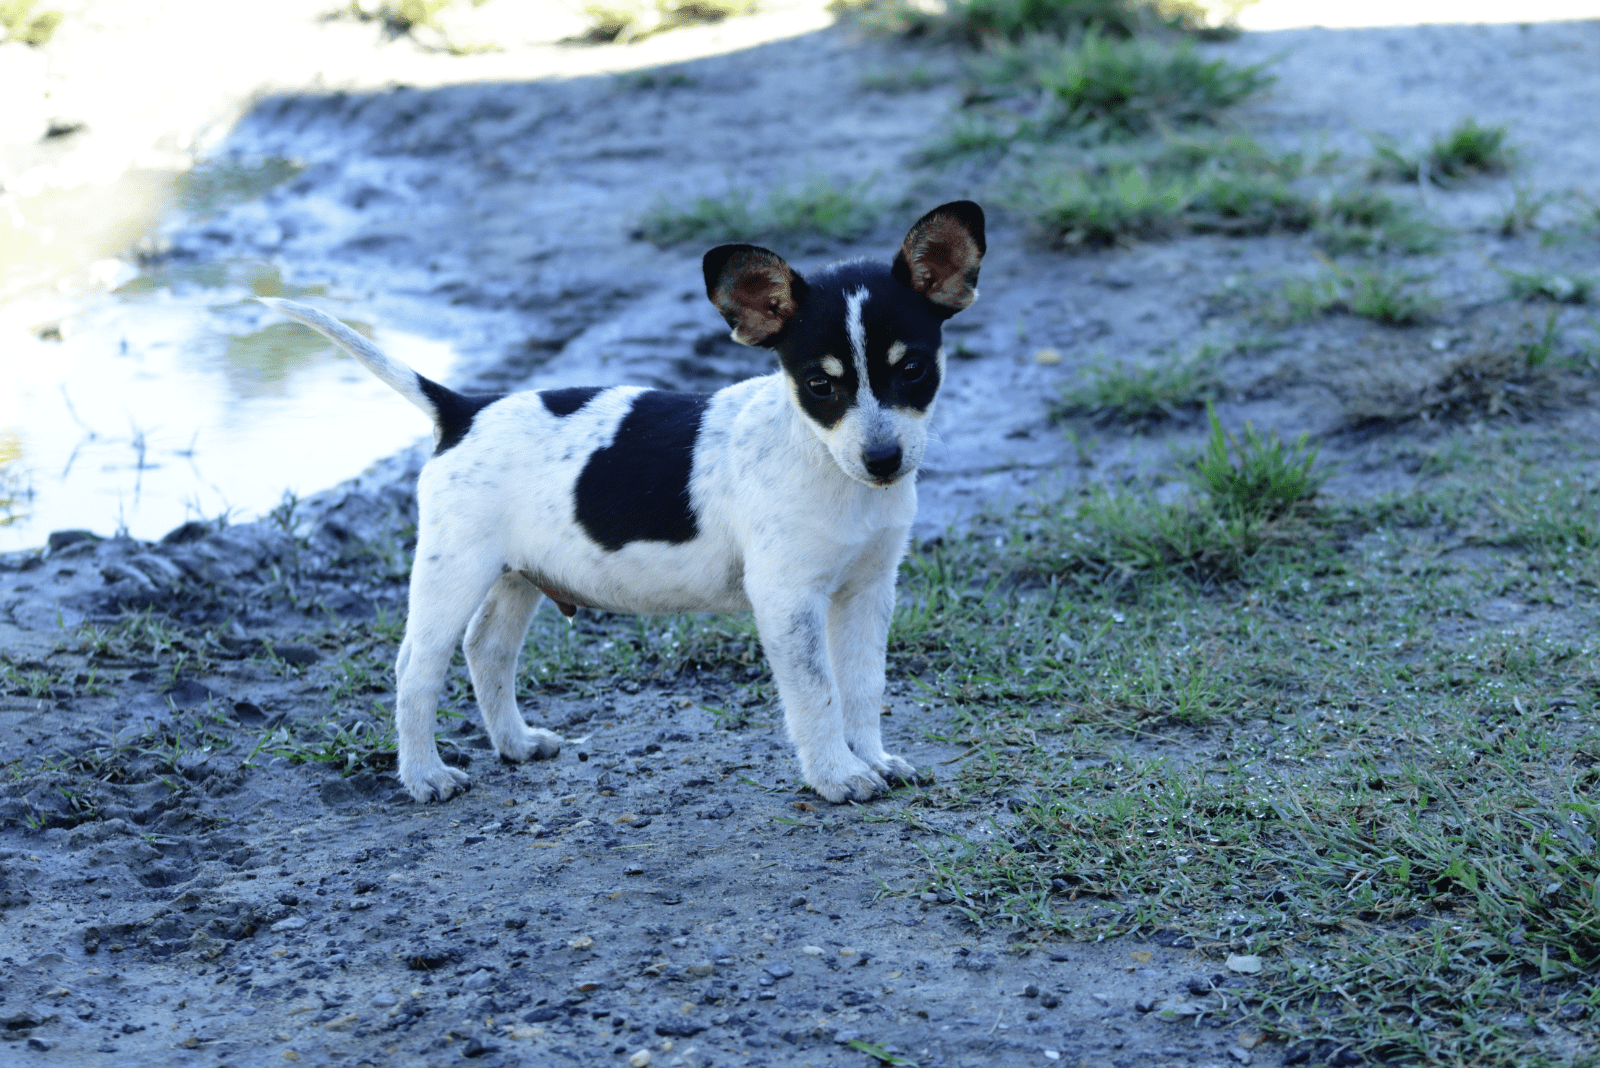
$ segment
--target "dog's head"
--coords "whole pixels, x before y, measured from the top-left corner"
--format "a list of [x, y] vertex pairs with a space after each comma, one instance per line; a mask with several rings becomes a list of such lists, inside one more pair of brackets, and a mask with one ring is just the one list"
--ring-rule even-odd
[[980, 264], [986, 249], [983, 211], [975, 202], [957, 201], [935, 208], [913, 225], [891, 264], [854, 260], [828, 266], [808, 281], [772, 251], [749, 245], [724, 245], [707, 252], [703, 264], [708, 296], [732, 328], [735, 341], [777, 350], [792, 398], [846, 475], [868, 485], [887, 486], [916, 471], [925, 449], [929, 415], [944, 374], [943, 322], [975, 301]]

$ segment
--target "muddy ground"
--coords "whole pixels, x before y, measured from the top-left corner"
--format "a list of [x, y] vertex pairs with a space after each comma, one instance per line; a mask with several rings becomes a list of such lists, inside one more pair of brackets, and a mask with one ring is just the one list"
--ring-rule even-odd
[[[760, 657], [720, 656], [708, 670], [664, 658], [602, 680], [533, 679], [524, 712], [569, 739], [555, 761], [516, 768], [495, 761], [458, 676], [443, 729], [475, 787], [445, 806], [412, 804], [377, 755], [354, 770], [272, 754], [328, 718], [359, 722], [361, 702], [390, 700], [386, 672], [402, 607], [415, 452], [276, 518], [224, 529], [189, 525], [156, 544], [63, 535], [47, 550], [0, 559], [0, 640], [13, 674], [0, 706], [0, 1011], [6, 1059], [42, 1064], [443, 1064], [869, 1065], [860, 1042], [925, 1065], [1232, 1065], [1300, 1059], [1230, 1024], [1243, 976], [1177, 931], [1138, 941], [1044, 945], [1003, 928], [977, 928], [929, 886], [925, 851], [950, 833], [976, 839], [1003, 830], [1006, 810], [948, 806], [893, 821], [920, 787], [863, 807], [831, 808], [800, 789]], [[908, 170], [903, 158], [939, 130], [957, 89], [864, 93], [861, 74], [920, 57], [836, 29], [638, 76], [279, 96], [257, 105], [226, 145], [242, 161], [284, 155], [307, 163], [299, 177], [260, 198], [170, 229], [154, 270], [232, 258], [270, 259], [293, 287], [326, 286], [345, 314], [457, 340], [468, 360], [465, 389], [624, 382], [703, 389], [765, 370], [764, 353], [733, 347], [700, 290], [697, 247], [660, 251], [629, 236], [651, 201], [802, 181], [811, 172], [855, 180], [876, 174], [886, 222], [858, 244], [784, 248], [801, 268], [860, 251], [885, 256], [924, 207], [969, 191], [961, 174]], [[974, 359], [953, 362], [940, 413], [944, 442], [925, 476], [920, 538], [1028, 493], [1150, 475], [1199, 438], [1198, 421], [1159, 437], [1083, 426], [1075, 443], [1047, 420], [1048, 403], [1102, 352], [1123, 360], [1251, 333], [1277, 281], [1315, 265], [1305, 238], [1196, 238], [1077, 258], [1033, 249], [1020, 222], [996, 211], [980, 304], [951, 325]], [[1528, 164], [1518, 177], [1557, 190], [1591, 179], [1597, 149], [1576, 101], [1593, 98], [1600, 25], [1260, 34], [1223, 47], [1248, 60], [1286, 51], [1284, 81], [1240, 120], [1260, 137], [1357, 145], [1368, 128], [1422, 139], [1465, 115], [1513, 123]], [[1280, 330], [1272, 346], [1241, 346], [1228, 360], [1224, 418], [1316, 434], [1341, 469], [1327, 492], [1357, 497], [1407, 486], [1423, 426], [1381, 435], [1349, 431], [1348, 407], [1394, 359], [1394, 333], [1348, 318]], [[1455, 311], [1408, 345], [1447, 355], [1455, 329], [1487, 313], [1518, 324], [1491, 263], [1540, 254], [1536, 238], [1482, 233], [1420, 263]], [[896, 664], [885, 730], [895, 749], [940, 779], [968, 753], [945, 740], [950, 710]], [[1431, 197], [1463, 233], [1490, 227], [1512, 191], [1510, 178]], [[1587, 410], [1551, 416], [1576, 436], [1595, 432]], [[1537, 65], [1536, 101], [1507, 89]], [[1554, 253], [1593, 268], [1587, 245]]]

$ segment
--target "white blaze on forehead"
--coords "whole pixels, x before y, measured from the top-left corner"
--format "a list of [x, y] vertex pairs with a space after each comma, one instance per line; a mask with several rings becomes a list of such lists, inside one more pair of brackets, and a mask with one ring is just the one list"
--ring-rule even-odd
[[852, 355], [863, 385], [867, 380], [866, 369], [866, 341], [861, 309], [868, 296], [867, 288], [863, 287], [846, 296], [846, 327], [852, 350]]
[[833, 377], [842, 377], [844, 373], [844, 366], [842, 362], [836, 358], [831, 356], [824, 356], [821, 361], [821, 367], [826, 374]]
[[889, 366], [893, 367], [905, 356], [907, 349], [905, 343], [896, 340], [889, 348], [887, 354], [887, 361]]

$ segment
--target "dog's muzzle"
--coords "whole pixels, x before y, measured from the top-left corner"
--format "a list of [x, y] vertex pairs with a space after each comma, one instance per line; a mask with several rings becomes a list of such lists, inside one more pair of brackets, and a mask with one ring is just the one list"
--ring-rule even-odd
[[880, 481], [889, 481], [900, 472], [903, 456], [902, 450], [897, 443], [887, 442], [869, 445], [864, 450], [862, 456], [864, 465], [869, 475]]

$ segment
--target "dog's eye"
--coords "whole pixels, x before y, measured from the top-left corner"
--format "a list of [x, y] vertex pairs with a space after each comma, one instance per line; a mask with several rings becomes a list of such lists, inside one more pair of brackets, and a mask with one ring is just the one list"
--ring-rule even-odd
[[818, 375], [807, 380], [806, 386], [814, 396], [821, 398], [827, 398], [832, 396], [834, 392], [833, 384], [828, 377]]
[[926, 361], [919, 359], [912, 359], [907, 361], [902, 365], [901, 372], [902, 376], [906, 381], [915, 382], [923, 378], [926, 372]]

